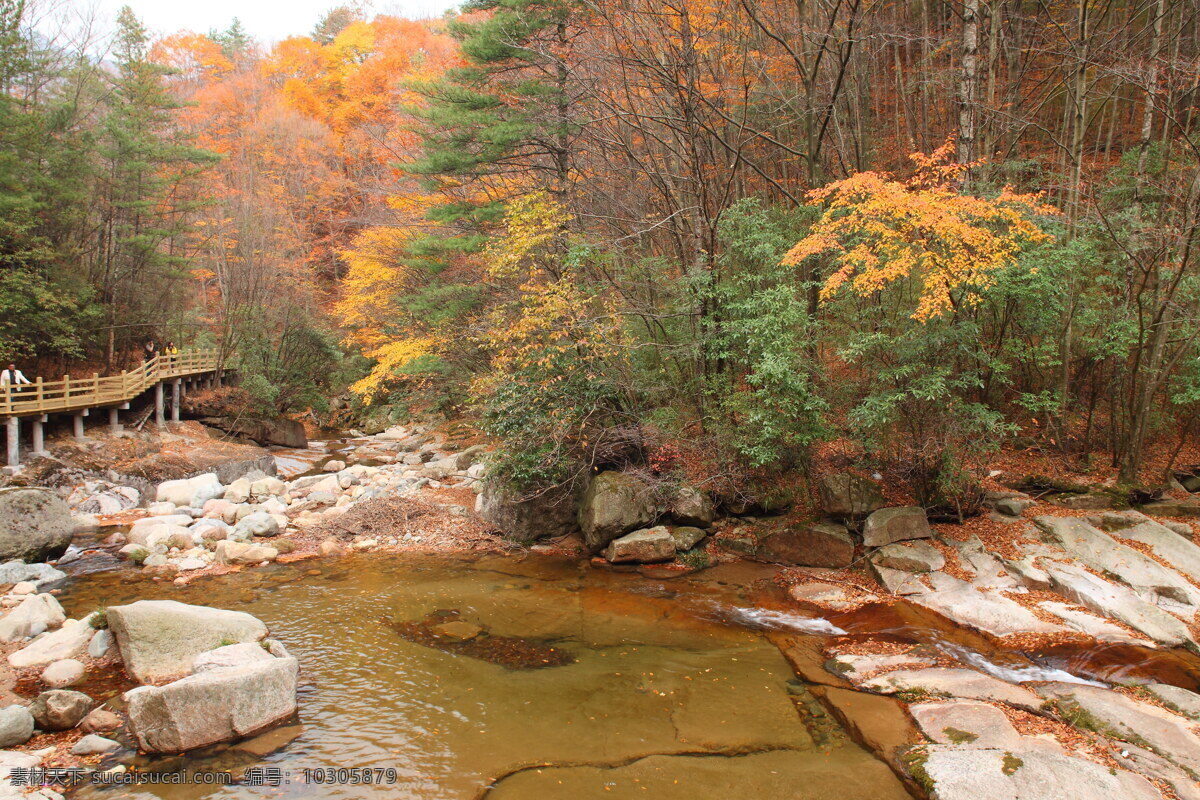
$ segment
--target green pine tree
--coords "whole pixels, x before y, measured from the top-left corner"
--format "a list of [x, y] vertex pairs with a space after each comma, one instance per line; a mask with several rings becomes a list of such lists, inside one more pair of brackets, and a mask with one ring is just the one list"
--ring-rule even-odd
[[172, 123], [172, 112], [180, 106], [164, 84], [170, 70], [149, 60], [149, 34], [128, 5], [120, 10], [114, 54], [116, 65], [106, 115], [101, 126], [98, 152], [101, 165], [102, 229], [96, 282], [110, 317], [106, 359], [110, 365], [117, 351], [166, 322], [161, 313], [185, 288], [186, 251], [181, 238], [188, 214], [197, 204], [184, 189], [190, 179], [217, 160], [217, 155], [198, 147]]

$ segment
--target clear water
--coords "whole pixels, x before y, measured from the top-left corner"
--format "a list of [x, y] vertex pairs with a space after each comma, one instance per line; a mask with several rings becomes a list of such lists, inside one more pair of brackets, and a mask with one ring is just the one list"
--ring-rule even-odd
[[[572, 561], [373, 556], [285, 565], [202, 579], [185, 588], [155, 583], [124, 571], [90, 574], [69, 586], [60, 600], [71, 614], [142, 598], [160, 597], [247, 611], [262, 618], [302, 664], [298, 721], [249, 741], [149, 763], [151, 769], [187, 775], [199, 770], [227, 770], [240, 779], [248, 767], [277, 767], [286, 783], [279, 786], [153, 786], [78, 790], [74, 797], [167, 798], [532, 798], [714, 798], [747, 797], [846, 800], [906, 798], [907, 794], [888, 767], [844, 737], [810, 734], [819, 727], [789, 692], [794, 673], [765, 635], [781, 621], [748, 619], [742, 577], [715, 570], [668, 582], [590, 569]], [[449, 652], [402, 638], [394, 624], [456, 616], [535, 653], [549, 646], [569, 654], [572, 664], [519, 670], [463, 651]], [[305, 782], [305, 771], [324, 767], [394, 769], [395, 783], [356, 786]], [[829, 624], [796, 616], [788, 624], [824, 631]]]

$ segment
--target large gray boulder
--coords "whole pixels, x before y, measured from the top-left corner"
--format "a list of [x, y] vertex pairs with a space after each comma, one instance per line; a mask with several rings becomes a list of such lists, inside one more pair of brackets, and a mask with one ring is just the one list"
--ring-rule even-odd
[[107, 618], [128, 672], [141, 683], [151, 683], [178, 678], [191, 673], [196, 656], [220, 646], [236, 643], [261, 641], [267, 634], [267, 628], [260, 620], [246, 613], [184, 604], [167, 600], [140, 600], [128, 605], [112, 606], [107, 609]]
[[874, 481], [849, 473], [836, 473], [823, 478], [819, 486], [819, 491], [822, 507], [828, 515], [840, 518], [855, 518], [862, 517], [884, 506], [885, 502], [880, 488]]
[[568, 491], [555, 490], [542, 493], [535, 496], [522, 497], [491, 479], [484, 481], [484, 490], [479, 498], [478, 513], [484, 521], [502, 533], [507, 539], [522, 543], [529, 543], [545, 537], [557, 537], [574, 531], [577, 525], [576, 514], [581, 491], [577, 489]]
[[707, 528], [711, 526], [715, 516], [713, 504], [707, 494], [691, 487], [681, 487], [668, 502], [668, 513], [675, 522], [682, 526], [688, 526], [700, 528]]
[[49, 731], [67, 730], [76, 726], [96, 704], [88, 695], [75, 691], [63, 689], [55, 689], [40, 693], [29, 710], [39, 728]]
[[924, 510], [919, 507], [893, 507], [874, 511], [866, 520], [863, 530], [863, 545], [870, 547], [878, 547], [901, 541], [928, 538], [932, 538], [933, 532], [928, 523]]
[[14, 704], [0, 710], [0, 748], [6, 748], [21, 745], [28, 741], [32, 736], [35, 728], [35, 721], [29, 710], [23, 706]]
[[151, 753], [177, 753], [217, 743], [247, 737], [285, 720], [295, 712], [298, 665], [296, 659], [286, 656], [238, 660], [236, 665], [210, 668], [163, 686], [141, 686], [126, 693], [131, 730], [142, 750]]
[[676, 554], [676, 543], [669, 530], [662, 525], [654, 528], [637, 531], [618, 538], [609, 543], [604, 552], [604, 556], [610, 563], [651, 563], [672, 560]]
[[70, 509], [66, 503], [48, 488], [0, 488], [0, 561], [18, 559], [28, 562], [44, 561], [62, 555], [70, 544], [75, 528]]
[[754, 555], [757, 559], [789, 565], [834, 568], [846, 567], [853, 561], [855, 545], [852, 537], [844, 525], [832, 522], [818, 522], [810, 524], [776, 530], [759, 539]]
[[605, 471], [593, 478], [584, 495], [579, 508], [578, 521], [583, 534], [586, 547], [593, 552], [600, 550], [613, 540], [627, 533], [647, 527], [654, 522], [656, 515], [654, 497], [649, 487], [633, 475], [614, 471]]

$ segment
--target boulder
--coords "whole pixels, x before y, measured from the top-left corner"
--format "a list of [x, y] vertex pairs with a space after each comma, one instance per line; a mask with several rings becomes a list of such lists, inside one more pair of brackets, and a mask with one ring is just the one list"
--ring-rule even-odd
[[706, 494], [691, 487], [681, 487], [671, 498], [668, 504], [668, 512], [672, 519], [680, 525], [701, 528], [707, 528], [711, 526], [714, 519], [714, 510], [713, 503]]
[[273, 476], [277, 474], [277, 465], [273, 455], [265, 452], [257, 458], [223, 462], [216, 466], [215, 470], [219, 480], [223, 485], [227, 485], [242, 477], [251, 477], [252, 480], [266, 476]]
[[877, 547], [900, 541], [928, 538], [932, 538], [933, 532], [928, 523], [924, 510], [919, 507], [893, 507], [874, 511], [866, 520], [863, 531], [863, 545], [870, 547]]
[[216, 428], [230, 434], [250, 439], [262, 445], [276, 445], [292, 448], [307, 448], [308, 440], [303, 424], [298, 421], [284, 418], [272, 419], [246, 417], [205, 417], [200, 421], [205, 425]]
[[611, 541], [604, 552], [604, 556], [610, 563], [651, 563], [672, 560], [676, 553], [676, 545], [668, 529], [662, 525], [653, 528], [636, 531]]
[[163, 482], [157, 488], [156, 499], [161, 502], [169, 502], [178, 507], [190, 507], [201, 508], [210, 499], [220, 497], [224, 491], [215, 473], [206, 473], [195, 477]]
[[96, 708], [87, 714], [79, 724], [79, 728], [86, 733], [91, 733], [116, 730], [122, 726], [123, 722], [120, 716], [104, 708]]
[[669, 529], [677, 552], [683, 552], [691, 549], [701, 542], [707, 535], [706, 531], [696, 527], [684, 527], [674, 527]]
[[583, 532], [585, 545], [592, 552], [596, 552], [618, 537], [626, 533], [645, 528], [654, 521], [656, 514], [653, 495], [649, 487], [633, 475], [614, 471], [605, 471], [594, 477], [585, 492], [579, 508], [578, 519], [579, 526]]
[[253, 502], [263, 502], [271, 498], [284, 494], [286, 490], [286, 486], [283, 481], [275, 477], [265, 477], [257, 480], [252, 483], [250, 489], [250, 500]]
[[50, 583], [67, 578], [65, 573], [45, 563], [28, 563], [18, 560], [13, 560], [0, 565], [0, 584], [15, 584], [23, 582], [31, 582], [39, 587], [44, 584]]
[[48, 630], [60, 627], [66, 619], [65, 612], [53, 595], [43, 593], [26, 597], [18, 606], [6, 614], [0, 621], [0, 641], [7, 642], [23, 641], [35, 637]]
[[345, 461], [339, 460], [329, 460], [323, 465], [322, 470], [327, 473], [337, 473], [347, 468]]
[[229, 540], [221, 540], [216, 543], [214, 562], [218, 564], [256, 564], [265, 561], [274, 561], [278, 556], [279, 552], [276, 548]]
[[106, 655], [111, 644], [112, 640], [112, 633], [107, 629], [101, 629], [95, 631], [88, 643], [87, 654], [92, 658], [101, 658]]
[[22, 745], [32, 737], [35, 727], [35, 720], [27, 707], [13, 704], [0, 710], [0, 749]]
[[341, 556], [345, 555], [350, 551], [347, 547], [339, 541], [332, 539], [328, 539], [321, 542], [318, 549], [321, 557]]
[[[481, 458], [485, 455], [487, 451], [485, 445], [472, 445], [459, 453], [454, 457], [456, 471], [467, 471], [477, 465], [481, 467], [484, 466], [479, 463]], [[480, 477], [482, 474], [482, 469], [479, 474], [471, 477]]]
[[86, 675], [86, 669], [83, 663], [76, 659], [64, 659], [52, 663], [43, 670], [41, 677], [43, 683], [54, 689], [62, 689], [76, 684], [82, 681]]
[[63, 689], [56, 689], [40, 693], [29, 710], [40, 729], [50, 731], [67, 730], [76, 726], [94, 706], [94, 701], [84, 693]]
[[862, 517], [884, 506], [885, 502], [880, 488], [874, 481], [849, 473], [836, 473], [825, 477], [820, 481], [819, 490], [822, 507], [829, 516], [844, 518], [857, 518]]
[[122, 745], [118, 742], [111, 739], [105, 738], [93, 733], [86, 735], [73, 745], [70, 752], [75, 755], [100, 755], [121, 749]]
[[755, 549], [754, 557], [771, 562], [800, 566], [838, 568], [847, 566], [853, 561], [855, 544], [852, 537], [843, 524], [831, 522], [819, 522], [775, 531], [760, 538]]
[[160, 682], [189, 674], [197, 656], [216, 647], [233, 643], [261, 641], [267, 634], [266, 626], [258, 619], [246, 613], [184, 604], [167, 600], [140, 600], [128, 605], [111, 606], [107, 610], [107, 618], [128, 672], [141, 683]]
[[941, 570], [945, 565], [945, 558], [939, 550], [926, 541], [915, 541], [910, 543], [895, 543], [882, 546], [870, 556], [875, 563], [889, 568], [911, 572], [931, 572]]
[[222, 499], [235, 506], [249, 501], [252, 482], [248, 479], [244, 477], [232, 482], [226, 489]]
[[496, 481], [486, 479], [483, 483], [484, 491], [480, 494], [477, 508], [479, 516], [488, 524], [502, 533], [506, 539], [522, 543], [529, 543], [545, 537], [557, 537], [571, 532], [576, 529], [576, 513], [581, 492], [577, 489], [568, 491], [550, 491], [530, 497], [521, 497], [506, 489]]
[[249, 541], [251, 537], [270, 537], [278, 535], [280, 531], [279, 524], [272, 515], [262, 511], [256, 511], [242, 518], [236, 525], [230, 538], [239, 541]]
[[0, 489], [0, 560], [7, 561], [17, 559], [28, 562], [39, 562], [61, 556], [70, 544], [74, 533], [74, 524], [70, 509], [64, 500], [49, 489], [16, 487]]
[[94, 632], [90, 623], [92, 615], [80, 620], [67, 620], [58, 630], [42, 634], [21, 650], [10, 654], [8, 658], [9, 664], [15, 667], [31, 667], [44, 666], [59, 660], [78, 657], [85, 652]]
[[238, 665], [209, 669], [162, 686], [141, 686], [126, 693], [131, 730], [141, 749], [150, 753], [175, 753], [249, 736], [287, 719], [295, 712], [298, 665], [292, 657], [268, 658]]

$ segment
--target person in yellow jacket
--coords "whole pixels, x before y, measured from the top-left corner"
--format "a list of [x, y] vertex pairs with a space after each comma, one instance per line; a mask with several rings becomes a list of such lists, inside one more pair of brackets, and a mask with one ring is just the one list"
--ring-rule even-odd
[[174, 364], [179, 353], [178, 347], [172, 342], [168, 341], [163, 350], [163, 354], [167, 356], [168, 364]]

